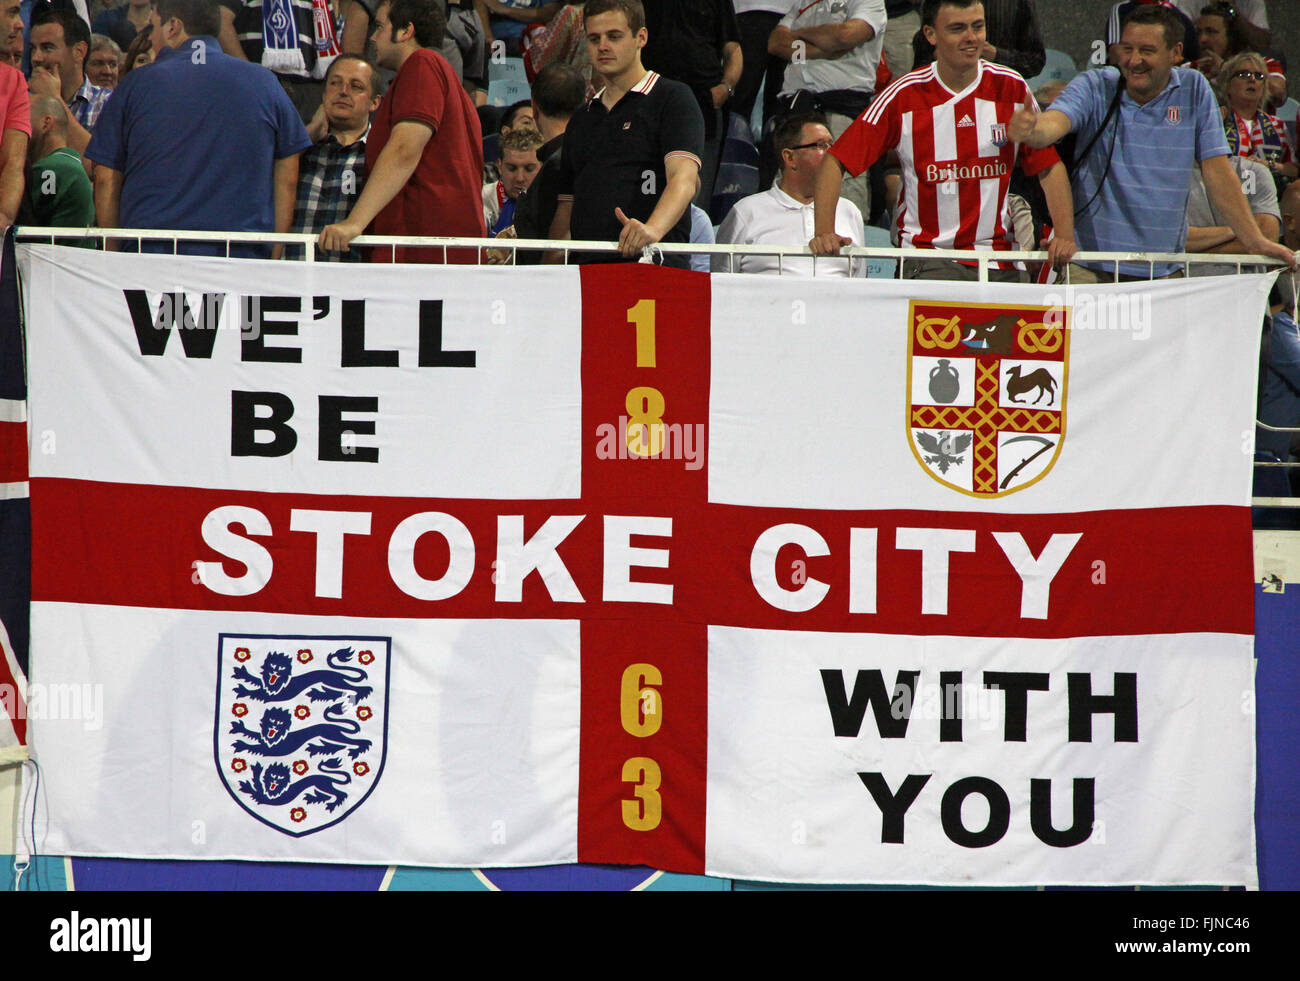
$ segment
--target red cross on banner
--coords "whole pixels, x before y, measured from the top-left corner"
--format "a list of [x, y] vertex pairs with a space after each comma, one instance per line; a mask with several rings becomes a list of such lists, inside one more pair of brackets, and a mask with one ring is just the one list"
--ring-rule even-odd
[[[377, 272], [368, 321], [307, 283], [286, 300], [282, 264], [254, 264], [243, 288], [224, 267], [193, 266], [194, 282], [147, 295], [146, 313], [168, 296], [251, 288], [280, 303], [263, 336], [157, 341], [151, 323], [131, 320], [113, 276], [180, 275], [148, 257], [87, 256], [86, 287], [117, 313], [112, 340], [85, 354], [56, 343], [62, 319], [44, 310], [35, 348], [40, 429], [60, 432], [58, 453], [33, 457], [33, 635], [61, 676], [105, 688], [101, 728], [85, 734], [46, 724], [33, 731], [51, 766], [52, 826], [58, 847], [84, 854], [120, 854], [130, 821], [78, 819], [88, 785], [115, 810], [131, 799], [159, 854], [178, 854], [198, 820], [211, 841], [192, 856], [510, 866], [579, 861], [806, 881], [933, 881], [955, 881], [969, 867], [981, 881], [1024, 881], [1048, 867], [1067, 877], [1139, 878], [1152, 824], [1127, 808], [1143, 779], [1167, 788], [1183, 814], [1191, 791], [1151, 747], [1223, 754], [1207, 771], [1222, 777], [1244, 753], [1234, 701], [1213, 696], [1249, 682], [1250, 586], [1229, 587], [1249, 565], [1248, 512], [1222, 480], [1200, 497], [1154, 501], [1129, 428], [1102, 425], [1109, 392], [1130, 392], [1162, 447], [1187, 435], [1164, 380], [1112, 381], [1134, 357], [1101, 331], [1079, 332], [1014, 293], [974, 305], [943, 286], [919, 300], [906, 284], [846, 284], [844, 291], [631, 265], [517, 273], [504, 297], [492, 271], [439, 272], [414, 295], [398, 270]], [[923, 707], [921, 688], [942, 683], [996, 699], [996, 709]], [[139, 413], [120, 393], [154, 386], [194, 412]], [[1157, 334], [1156, 363], [1196, 364], [1191, 337]], [[175, 776], [166, 807], [150, 796], [153, 759]], [[1231, 436], [1237, 415], [1200, 419], [1203, 441]], [[253, 397], [255, 440], [243, 439], [230, 419]], [[36, 256], [40, 276], [68, 277], [63, 256]], [[1238, 388], [1219, 358], [1197, 380]], [[987, 829], [961, 806], [973, 794], [989, 800]], [[1237, 834], [1237, 810], [1196, 833]], [[124, 390], [97, 363], [107, 356], [121, 361]], [[1069, 366], [1071, 429], [1065, 444], [1065, 366]], [[1088, 853], [1104, 820], [1109, 848]], [[345, 396], [341, 434], [329, 414]]]

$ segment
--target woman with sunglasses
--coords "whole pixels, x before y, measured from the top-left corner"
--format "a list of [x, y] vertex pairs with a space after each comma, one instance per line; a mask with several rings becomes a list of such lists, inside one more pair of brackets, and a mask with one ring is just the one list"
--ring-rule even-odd
[[1228, 58], [1220, 72], [1219, 87], [1224, 104], [1222, 112], [1229, 149], [1232, 154], [1255, 159], [1269, 169], [1280, 189], [1300, 174], [1294, 151], [1289, 142], [1282, 122], [1264, 111], [1262, 105], [1265, 95], [1268, 70], [1264, 57], [1252, 52], [1245, 52]]

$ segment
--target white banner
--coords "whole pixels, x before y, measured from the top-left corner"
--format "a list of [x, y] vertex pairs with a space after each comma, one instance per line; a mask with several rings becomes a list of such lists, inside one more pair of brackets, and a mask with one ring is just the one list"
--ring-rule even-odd
[[22, 250], [29, 347], [33, 543], [32, 685], [81, 706], [31, 726], [49, 808], [41, 851], [68, 854], [460, 866], [600, 862], [780, 881], [1022, 885], [1036, 883], [1254, 884], [1250, 457], [1257, 344], [1269, 276], [1095, 288], [866, 281], [823, 284], [623, 266], [557, 270], [312, 266], [97, 253], [40, 246]]

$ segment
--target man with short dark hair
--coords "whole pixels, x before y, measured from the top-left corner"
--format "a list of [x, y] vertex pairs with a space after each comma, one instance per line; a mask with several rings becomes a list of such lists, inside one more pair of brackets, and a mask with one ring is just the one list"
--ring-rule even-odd
[[[534, 117], [544, 142], [536, 153], [541, 166], [531, 185], [516, 203], [514, 229], [518, 238], [544, 238], [549, 232], [558, 203], [561, 157], [564, 134], [571, 118], [586, 102], [586, 82], [583, 74], [566, 64], [554, 62], [544, 67], [532, 84], [531, 94]], [[537, 251], [521, 250], [516, 254], [516, 263], [535, 264], [541, 261], [542, 255]]]
[[1199, 36], [1195, 23], [1195, 17], [1178, 10], [1170, 0], [1123, 0], [1113, 4], [1108, 16], [1105, 32], [1105, 41], [1107, 46], [1108, 64], [1118, 67], [1122, 62], [1121, 39], [1124, 26], [1131, 15], [1145, 6], [1157, 6], [1165, 8], [1170, 14], [1170, 23], [1177, 23], [1179, 33], [1174, 41], [1181, 44], [1181, 64], [1193, 64], [1200, 56]]
[[[833, 140], [824, 117], [819, 114], [804, 114], [784, 118], [773, 133], [773, 144], [782, 164], [779, 180], [768, 190], [738, 200], [717, 231], [717, 243], [798, 246], [812, 238], [814, 227], [813, 201], [817, 171]], [[847, 277], [850, 273], [849, 259], [817, 259], [755, 254], [732, 256], [718, 254], [711, 257], [713, 272], [763, 273], [802, 276]], [[864, 219], [856, 205], [841, 196], [836, 205], [835, 232], [859, 247], [865, 240]]]
[[523, 99], [506, 108], [502, 115], [499, 129], [500, 135], [504, 137], [517, 128], [531, 129], [535, 131], [538, 129], [534, 115], [531, 100]]
[[[117, 227], [259, 232], [287, 232], [293, 215], [299, 155], [311, 142], [288, 97], [268, 70], [224, 55], [214, 35], [220, 25], [216, 0], [158, 0], [153, 17], [152, 37], [159, 53], [150, 69], [129, 73], [107, 104], [85, 155], [97, 164], [94, 192], [99, 225]], [[232, 246], [231, 255], [265, 255], [263, 247]], [[191, 254], [204, 254], [205, 246], [187, 246]], [[224, 254], [224, 248], [206, 253]]]
[[[842, 172], [861, 173], [890, 148], [897, 150], [902, 166], [903, 188], [897, 223], [901, 246], [914, 248], [1011, 250], [1006, 201], [1011, 175], [1016, 166], [1040, 181], [1056, 232], [1048, 250], [1055, 265], [1073, 255], [1073, 211], [1066, 172], [1054, 150], [1021, 149], [1008, 133], [1008, 124], [1020, 105], [1035, 106], [1026, 82], [1016, 71], [982, 59], [985, 36], [982, 3], [977, 0], [923, 0], [922, 29], [936, 51], [936, 61], [895, 80], [835, 144], [820, 165], [815, 198], [816, 235], [809, 244], [815, 254], [836, 254], [846, 241], [833, 230], [832, 223]], [[904, 278], [975, 279], [978, 267], [975, 263], [944, 260], [907, 260], [903, 268]], [[1019, 282], [1021, 273], [996, 262], [990, 266], [989, 278]]]
[[[688, 207], [698, 191], [704, 123], [690, 88], [645, 69], [639, 55], [647, 40], [644, 13], [640, 0], [588, 0], [584, 11], [588, 52], [603, 86], [572, 119], [566, 132], [561, 159], [559, 203], [549, 238], [606, 241], [617, 241], [622, 261], [638, 259], [647, 247], [661, 241], [687, 243], [691, 234]], [[575, 256], [575, 261], [598, 262], [619, 261], [619, 257], [595, 253]], [[664, 263], [686, 268], [686, 255], [667, 256]]]
[[[381, 99], [378, 69], [361, 55], [343, 54], [333, 60], [326, 75], [322, 114], [326, 130], [313, 146], [304, 152], [300, 161], [293, 228], [295, 232], [317, 234], [328, 225], [345, 219], [358, 199], [364, 185], [366, 145], [371, 115], [378, 107]], [[360, 249], [352, 248], [344, 253], [317, 251], [317, 260], [364, 261]], [[295, 245], [289, 251], [290, 257], [299, 257], [303, 250]]]
[[[482, 135], [476, 111], [448, 62], [434, 50], [444, 38], [445, 22], [438, 0], [393, 0], [377, 5], [372, 36], [379, 65], [397, 72], [374, 117], [366, 154], [367, 184], [347, 218], [322, 230], [318, 243], [325, 249], [342, 250], [368, 227], [375, 235], [486, 237], [480, 198], [482, 166]], [[442, 262], [442, 249], [397, 248], [397, 262]], [[447, 262], [471, 263], [477, 260], [474, 250], [450, 250]], [[387, 262], [390, 250], [374, 249], [371, 259]]]
[[[1038, 28], [1036, 11], [1033, 0], [983, 0], [986, 18], [986, 38], [980, 55], [986, 60], [1010, 67], [1028, 80], [1042, 73], [1046, 60], [1045, 48]], [[921, 65], [933, 60], [935, 50], [922, 32], [917, 32], [914, 41], [914, 64]]]
[[[1124, 25], [1120, 45], [1120, 67], [1085, 72], [1073, 79], [1043, 114], [1021, 109], [1009, 122], [1010, 138], [1037, 148], [1048, 147], [1073, 131], [1076, 135], [1074, 197], [1078, 203], [1077, 231], [1081, 247], [1087, 251], [1176, 253], [1184, 250], [1190, 171], [1198, 165], [1210, 203], [1247, 253], [1275, 256], [1295, 268], [1296, 254], [1260, 233], [1228, 159], [1228, 148], [1216, 102], [1207, 82], [1197, 69], [1175, 67], [1182, 58], [1181, 27], [1172, 10], [1147, 4], [1131, 13]], [[1174, 264], [1119, 263], [1118, 278], [1143, 279], [1179, 273]], [[1082, 263], [1069, 266], [1072, 283], [1112, 279], [1114, 263]]]
[[85, 76], [83, 66], [90, 46], [90, 32], [85, 20], [68, 8], [39, 7], [33, 14], [30, 39], [31, 45], [32, 72], [29, 85], [32, 95], [47, 95], [61, 99], [70, 111], [68, 145], [83, 154], [99, 116], [113, 91], [93, 85]]

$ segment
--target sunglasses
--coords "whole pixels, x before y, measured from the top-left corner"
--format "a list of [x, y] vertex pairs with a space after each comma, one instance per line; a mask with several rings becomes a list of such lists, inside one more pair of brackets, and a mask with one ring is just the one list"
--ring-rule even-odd
[[1233, 74], [1232, 79], [1246, 79], [1261, 82], [1265, 80], [1267, 76], [1263, 73], [1259, 72], [1242, 70]]

